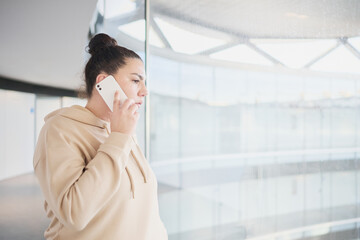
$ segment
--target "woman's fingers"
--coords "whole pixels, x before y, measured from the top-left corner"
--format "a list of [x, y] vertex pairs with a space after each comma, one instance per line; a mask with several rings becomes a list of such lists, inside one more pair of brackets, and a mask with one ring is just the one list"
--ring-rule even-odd
[[126, 99], [121, 107], [125, 109], [129, 109], [131, 105], [132, 106], [134, 103], [136, 105], [134, 100], [129, 98], [130, 99]]
[[125, 103], [120, 104], [119, 96], [116, 93], [116, 100], [114, 100], [114, 111], [112, 115], [111, 113], [111, 120], [110, 118], [111, 126], [111, 131], [114, 132], [119, 132], [129, 134], [133, 134], [136, 128], [136, 125], [139, 118], [139, 113], [137, 112], [138, 108], [139, 108], [134, 99], [127, 99], [123, 102]]
[[133, 113], [137, 112], [138, 108], [139, 109], [138, 105], [134, 103], [134, 104], [130, 106], [129, 110]]
[[120, 92], [118, 91], [116, 91], [114, 96], [113, 107], [113, 111], [118, 110], [120, 107], [121, 102], [120, 101]]
[[[124, 109], [129, 109], [130, 111], [130, 107], [133, 107], [134, 104], [137, 108], [135, 111], [139, 108], [138, 107], [134, 100], [129, 98], [130, 99], [126, 99], [123, 104], [121, 104], [120, 93], [119, 91], [116, 91], [114, 97], [113, 105], [113, 109], [114, 111], [120, 109], [120, 107]], [[131, 108], [132, 112], [134, 112], [132, 108]]]

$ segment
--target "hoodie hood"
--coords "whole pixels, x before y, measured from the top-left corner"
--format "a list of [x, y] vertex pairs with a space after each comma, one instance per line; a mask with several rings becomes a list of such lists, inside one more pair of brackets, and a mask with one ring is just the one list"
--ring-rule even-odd
[[[79, 105], [72, 105], [74, 106], [62, 108], [54, 111], [45, 116], [44, 120], [45, 122], [55, 116], [59, 115], [87, 125], [101, 128], [106, 130], [108, 135], [111, 133], [110, 122], [108, 122], [99, 118], [93, 113], [88, 109]], [[148, 183], [148, 175], [145, 171], [141, 163], [137, 157], [144, 157], [138, 144], [136, 135], [131, 136], [134, 141], [136, 145], [136, 149], [131, 149], [130, 155], [134, 160], [140, 171], [144, 179], [144, 183]], [[135, 196], [135, 182], [133, 178], [133, 175], [128, 167], [125, 167], [125, 169], [129, 178], [131, 187], [131, 196], [134, 200]]]
[[110, 132], [110, 122], [108, 122], [99, 118], [89, 110], [87, 108], [77, 105], [72, 105], [74, 106], [62, 108], [54, 111], [45, 116], [44, 120], [46, 123], [46, 121], [54, 116], [59, 115], [91, 126], [94, 126], [102, 128], [106, 128], [109, 134]]

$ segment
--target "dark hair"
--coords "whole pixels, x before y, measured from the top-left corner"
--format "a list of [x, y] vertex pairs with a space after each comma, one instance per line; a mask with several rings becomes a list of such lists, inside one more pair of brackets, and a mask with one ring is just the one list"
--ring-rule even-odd
[[124, 47], [119, 46], [114, 38], [112, 38], [106, 34], [101, 33], [94, 36], [90, 41], [88, 45], [88, 51], [91, 55], [91, 56], [86, 65], [84, 70], [86, 87], [86, 93], [88, 98], [90, 98], [92, 94], [92, 91], [96, 82], [96, 77], [101, 73], [105, 73], [110, 75], [116, 73], [118, 69], [124, 66], [128, 58], [136, 58], [142, 60], [135, 52]]

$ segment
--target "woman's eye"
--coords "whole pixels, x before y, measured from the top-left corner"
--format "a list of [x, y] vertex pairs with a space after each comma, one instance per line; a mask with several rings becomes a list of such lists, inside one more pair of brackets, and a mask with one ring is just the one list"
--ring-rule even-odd
[[134, 81], [137, 85], [140, 81], [141, 80], [133, 80], [133, 83]]

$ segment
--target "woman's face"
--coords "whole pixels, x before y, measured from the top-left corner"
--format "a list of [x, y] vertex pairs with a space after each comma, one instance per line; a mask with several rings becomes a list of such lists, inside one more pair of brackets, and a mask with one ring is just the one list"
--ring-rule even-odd
[[128, 98], [132, 98], [139, 107], [143, 104], [145, 95], [149, 95], [145, 85], [145, 73], [144, 66], [143, 62], [139, 59], [135, 58], [128, 58], [125, 65], [121, 68], [113, 75], [116, 80], [119, 84]]

